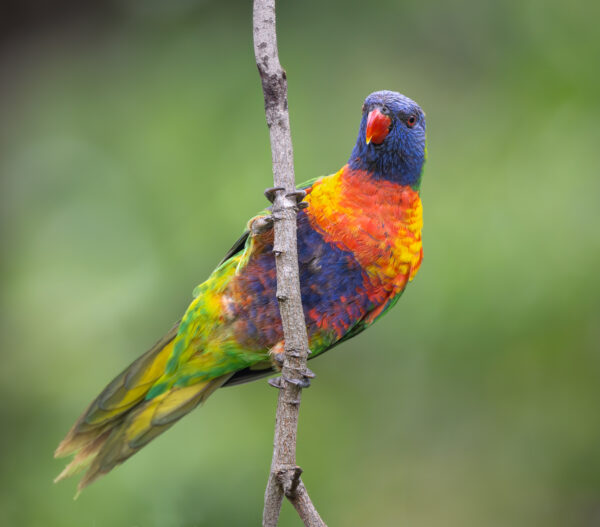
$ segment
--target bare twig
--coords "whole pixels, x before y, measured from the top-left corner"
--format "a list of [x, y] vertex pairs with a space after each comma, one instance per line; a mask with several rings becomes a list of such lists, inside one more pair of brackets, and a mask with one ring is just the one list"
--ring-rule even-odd
[[269, 479], [265, 493], [263, 527], [276, 527], [284, 495], [291, 501], [306, 525], [311, 526], [326, 526], [311, 502], [300, 476], [302, 470], [296, 466], [296, 444], [298, 417], [302, 386], [306, 378], [306, 361], [309, 353], [306, 327], [302, 307], [298, 266], [296, 222], [297, 206], [293, 161], [293, 154], [289, 122], [286, 75], [279, 62], [275, 24], [275, 0], [254, 0], [253, 20], [255, 56], [261, 79], [264, 96], [266, 119], [269, 126], [275, 189], [275, 197], [272, 210], [275, 231], [274, 248], [277, 270], [277, 298], [283, 326], [285, 350], [277, 409], [273, 456]]

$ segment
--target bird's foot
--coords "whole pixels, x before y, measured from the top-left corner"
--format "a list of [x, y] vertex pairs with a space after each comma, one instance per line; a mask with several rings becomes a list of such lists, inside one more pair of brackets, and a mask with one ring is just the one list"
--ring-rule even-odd
[[286, 197], [296, 199], [297, 202], [299, 202], [305, 198], [307, 194], [306, 190], [301, 189], [297, 189], [293, 192], [289, 193], [286, 194]]
[[[301, 209], [308, 207], [308, 203], [303, 201], [306, 196], [306, 191], [301, 189], [297, 189], [293, 192], [285, 194], [288, 199], [294, 199], [298, 208]], [[284, 187], [272, 187], [265, 189], [264, 194], [267, 199], [272, 203], [274, 203], [276, 196], [277, 192], [286, 190]]]
[[282, 368], [284, 363], [285, 355], [283, 351], [279, 352], [276, 352], [271, 355], [272, 362], [277, 371], [281, 371]]
[[277, 191], [283, 191], [286, 189], [283, 187], [270, 187], [266, 189], [265, 188], [264, 194], [268, 201], [272, 203], [274, 202], [276, 195]]
[[303, 201], [307, 194], [305, 190], [299, 189], [294, 190], [296, 191], [286, 194], [286, 198], [287, 197], [291, 199], [295, 199], [297, 207], [300, 209], [304, 209], [304, 208], [308, 207], [308, 203]]
[[[285, 357], [285, 353], [284, 349], [283, 342], [281, 342], [274, 347], [271, 351], [270, 355], [272, 364], [277, 371], [281, 371], [284, 363]], [[291, 356], [297, 358], [301, 356], [298, 352], [292, 351]], [[312, 353], [312, 352], [309, 348], [308, 353], [309, 357]], [[307, 371], [311, 372], [307, 367]]]
[[272, 215], [265, 215], [258, 218], [251, 222], [250, 228], [252, 235], [257, 236], [255, 235], [261, 234], [268, 231], [272, 229], [274, 220]]
[[268, 384], [276, 388], [283, 388], [282, 381], [283, 380], [290, 383], [295, 385], [303, 389], [310, 387], [311, 383], [311, 379], [315, 378], [316, 374], [306, 367], [302, 375], [299, 379], [294, 378], [290, 378], [283, 375], [268, 380]]
[[279, 389], [282, 388], [281, 382], [282, 378], [281, 376], [277, 377], [276, 377], [268, 379], [267, 383], [271, 386]]
[[283, 366], [284, 362], [285, 354], [283, 341], [281, 341], [272, 348], [269, 353], [271, 362], [274, 370], [280, 372]]

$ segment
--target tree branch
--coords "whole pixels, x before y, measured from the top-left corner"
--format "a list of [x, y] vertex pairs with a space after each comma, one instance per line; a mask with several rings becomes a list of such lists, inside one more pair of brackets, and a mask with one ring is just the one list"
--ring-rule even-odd
[[301, 299], [298, 265], [296, 219], [298, 209], [294, 176], [293, 155], [288, 112], [286, 75], [279, 62], [275, 23], [275, 0], [254, 0], [253, 21], [255, 57], [262, 83], [265, 105], [266, 120], [269, 127], [275, 190], [272, 212], [274, 223], [274, 249], [277, 272], [277, 297], [283, 328], [285, 350], [277, 409], [272, 465], [266, 490], [263, 517], [263, 527], [276, 527], [284, 495], [291, 501], [306, 525], [320, 527], [325, 525], [312, 503], [300, 476], [302, 470], [296, 466], [296, 444], [298, 417], [302, 386], [306, 378], [306, 363], [309, 351], [307, 334]]

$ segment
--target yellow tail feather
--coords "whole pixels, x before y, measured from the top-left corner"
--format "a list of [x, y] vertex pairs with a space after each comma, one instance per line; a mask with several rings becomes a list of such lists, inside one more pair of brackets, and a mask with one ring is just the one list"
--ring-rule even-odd
[[164, 372], [166, 363], [172, 351], [173, 341], [177, 333], [178, 323], [168, 333], [149, 350], [135, 361], [113, 380], [88, 407], [76, 422], [55, 451], [55, 457], [63, 457], [78, 452], [89, 444], [95, 443], [107, 430], [111, 429], [125, 414], [142, 401], [152, 386]]
[[55, 458], [74, 454], [73, 459], [56, 478], [56, 482], [88, 469], [78, 485], [78, 492], [98, 478], [128, 458], [202, 402], [234, 374], [229, 374], [210, 380], [184, 387], [175, 387], [149, 400], [145, 399], [150, 389], [164, 373], [167, 361], [172, 352], [174, 339], [177, 333], [177, 324], [167, 335], [114, 379], [90, 405], [73, 426], [56, 450]]
[[[123, 462], [152, 440], [174, 424], [178, 420], [208, 398], [212, 393], [231, 377], [231, 373], [209, 381], [202, 382], [192, 386], [172, 389], [150, 400], [145, 401], [132, 410], [118, 425], [114, 427], [110, 434], [101, 444], [100, 448], [94, 452], [88, 469], [78, 485], [78, 492], [97, 479], [111, 470], [117, 465]], [[72, 463], [78, 461], [74, 459]]]

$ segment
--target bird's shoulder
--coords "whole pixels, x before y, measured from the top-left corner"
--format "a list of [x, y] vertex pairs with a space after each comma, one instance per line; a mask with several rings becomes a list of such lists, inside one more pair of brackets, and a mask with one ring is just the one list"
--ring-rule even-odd
[[[231, 259], [239, 255], [245, 251], [251, 249], [250, 243], [252, 236], [256, 236], [267, 232], [272, 231], [272, 223], [270, 220], [271, 212], [271, 208], [269, 207], [255, 215], [247, 222], [246, 228], [240, 236], [226, 253], [217, 267], [218, 268]], [[303, 182], [297, 186], [298, 189], [303, 190], [309, 194], [316, 183], [335, 177], [338, 174], [334, 174], [326, 176], [319, 176]]]

